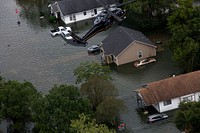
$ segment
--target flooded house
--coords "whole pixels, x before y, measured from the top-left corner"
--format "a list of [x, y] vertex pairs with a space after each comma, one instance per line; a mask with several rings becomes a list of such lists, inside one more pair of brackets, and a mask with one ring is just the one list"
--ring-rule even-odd
[[199, 83], [200, 75], [200, 70], [198, 71], [192, 72], [185, 74], [183, 74], [154, 82], [149, 83], [146, 85], [137, 90], [135, 90], [137, 97], [138, 106], [142, 108], [144, 108], [148, 106], [153, 106], [158, 112], [162, 112], [169, 111], [175, 109], [177, 109], [181, 101], [182, 102], [199, 101], [200, 99], [200, 81]]
[[133, 62], [151, 57], [157, 56], [156, 55], [156, 48], [157, 48], [153, 43], [153, 42], [148, 39], [144, 34], [139, 31], [125, 27], [121, 26], [118, 26], [115, 30], [108, 35], [101, 43], [102, 47], [102, 59], [105, 64], [108, 64], [115, 63], [117, 66], [132, 62]]
[[61, 19], [65, 24], [68, 24], [84, 20], [92, 18], [97, 16], [104, 8], [103, 6], [102, 8], [102, 4], [111, 6], [115, 6], [118, 1], [116, 0], [104, 0], [99, 2], [96, 0], [60, 0], [62, 1], [57, 1], [49, 5], [51, 12], [51, 14], [57, 18]]

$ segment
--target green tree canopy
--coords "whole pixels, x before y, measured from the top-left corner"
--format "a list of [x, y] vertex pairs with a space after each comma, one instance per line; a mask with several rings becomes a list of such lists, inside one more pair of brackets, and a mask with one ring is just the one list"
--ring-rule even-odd
[[92, 77], [97, 76], [101, 78], [106, 80], [110, 80], [111, 78], [110, 74], [111, 72], [110, 68], [107, 66], [102, 66], [98, 63], [92, 62], [83, 62], [85, 63], [81, 63], [80, 66], [75, 69], [74, 70], [74, 74], [77, 78], [76, 83], [79, 83], [83, 81], [87, 81], [88, 79]]
[[29, 82], [23, 82], [23, 83], [16, 81], [7, 81], [1, 80], [0, 85], [0, 120], [8, 118], [13, 122], [12, 129], [16, 132], [21, 132], [19, 133], [25, 132], [24, 129], [25, 123], [32, 120], [33, 106], [35, 104], [33, 104], [35, 100], [40, 98], [41, 97], [40, 93], [38, 93], [34, 86]]
[[106, 97], [99, 105], [97, 108], [97, 113], [95, 114], [97, 114], [96, 118], [98, 122], [108, 123], [114, 125], [116, 125], [115, 118], [116, 120], [117, 115], [119, 115], [119, 113], [125, 111], [125, 106], [124, 101], [123, 101], [120, 99], [118, 99], [114, 97]]
[[199, 132], [200, 130], [200, 125], [199, 127], [200, 119], [200, 102], [186, 102], [188, 103], [183, 102], [181, 104], [180, 102], [179, 108], [176, 112], [175, 117], [175, 123], [178, 129], [182, 130], [180, 131], [185, 131], [186, 133], [190, 132], [189, 133], [193, 132], [191, 133]]
[[90, 99], [93, 105], [93, 110], [96, 111], [96, 119], [98, 123], [104, 123], [108, 124], [115, 125], [115, 120], [116, 116], [121, 112], [119, 111], [124, 111], [125, 107], [123, 100], [119, 99], [116, 99], [117, 95], [117, 90], [115, 86], [110, 82], [112, 81], [105, 80], [98, 77], [94, 77], [89, 79], [88, 80], [88, 81], [82, 84], [80, 90], [81, 94], [85, 96], [89, 99]]
[[82, 113], [89, 114], [91, 109], [90, 105], [88, 100], [86, 99], [81, 98], [80, 95], [78, 88], [72, 85], [55, 85], [44, 98], [43, 105], [41, 109], [37, 111], [41, 112], [37, 112], [35, 117], [37, 132], [46, 132], [59, 133], [64, 132], [68, 133], [71, 132], [70, 125], [70, 120], [77, 119], [80, 113], [81, 114]]
[[200, 42], [199, 36], [200, 34], [200, 16], [200, 7], [196, 6], [193, 6], [193, 1], [191, 0], [178, 0], [178, 6], [174, 6], [174, 10], [170, 17], [168, 19], [168, 26], [172, 35], [170, 41], [170, 47], [173, 51], [174, 52], [173, 57], [173, 59], [177, 62], [180, 67], [184, 68], [185, 71], [189, 72], [200, 68], [200, 46], [199, 48]]
[[130, 4], [128, 5], [128, 9], [133, 11], [135, 13], [135, 17], [133, 18], [137, 19], [135, 21], [139, 23], [140, 27], [147, 29], [152, 28], [166, 22], [167, 17], [170, 13], [171, 7], [172, 2], [173, 4], [173, 0], [167, 0], [169, 1], [163, 0], [138, 0], [132, 4]]
[[96, 110], [96, 108], [105, 98], [106, 97], [110, 96], [114, 97], [117, 96], [117, 90], [116, 88], [110, 81], [102, 79], [98, 77], [92, 77], [88, 79], [88, 81], [82, 84], [80, 90], [81, 94], [87, 96], [88, 99], [90, 99], [93, 106], [93, 109]]
[[98, 124], [94, 121], [96, 120], [91, 120], [90, 118], [83, 114], [81, 114], [80, 116], [79, 114], [79, 119], [73, 120], [72, 119], [71, 126], [76, 132], [77, 133], [115, 133], [115, 131], [113, 130], [109, 130], [107, 126], [103, 124]]

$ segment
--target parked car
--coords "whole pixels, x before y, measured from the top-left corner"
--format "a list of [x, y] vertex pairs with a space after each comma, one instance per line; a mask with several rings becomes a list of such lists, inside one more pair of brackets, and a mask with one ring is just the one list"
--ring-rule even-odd
[[152, 123], [156, 121], [162, 120], [168, 118], [168, 115], [167, 115], [163, 113], [159, 113], [157, 114], [149, 115], [147, 121], [147, 123]]
[[71, 27], [66, 27], [65, 30], [62, 30], [61, 35], [62, 35], [64, 39], [69, 40], [74, 38], [70, 35], [71, 30], [72, 32]]
[[63, 33], [64, 34], [69, 34], [69, 31], [71, 31], [71, 27], [67, 27], [59, 26], [59, 27], [50, 31], [51, 36], [54, 36], [59, 35]]
[[88, 49], [87, 47], [88, 53], [95, 53], [100, 52], [100, 45], [94, 45], [90, 46]]
[[148, 64], [154, 62], [156, 62], [156, 59], [152, 58], [146, 58], [148, 59], [139, 60], [141, 61], [136, 61], [134, 64], [135, 67], [139, 67], [143, 65]]

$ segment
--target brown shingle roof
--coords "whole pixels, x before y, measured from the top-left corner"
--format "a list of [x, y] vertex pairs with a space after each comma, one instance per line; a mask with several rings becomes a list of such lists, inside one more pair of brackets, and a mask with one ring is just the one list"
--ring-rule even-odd
[[144, 101], [147, 105], [149, 105], [166, 100], [170, 100], [170, 99], [182, 96], [193, 93], [198, 92], [200, 92], [200, 70], [198, 71], [193, 72], [185, 74], [184, 74], [166, 79], [150, 83], [147, 86], [140, 89], [138, 91], [142, 97]]

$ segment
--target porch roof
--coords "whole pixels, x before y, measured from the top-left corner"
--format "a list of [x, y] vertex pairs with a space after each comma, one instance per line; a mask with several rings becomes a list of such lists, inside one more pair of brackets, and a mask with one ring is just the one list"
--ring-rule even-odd
[[200, 92], [200, 69], [199, 71], [191, 72], [192, 73], [182, 74], [177, 76], [162, 80], [150, 83], [145, 87], [143, 87], [136, 91], [142, 96], [142, 97], [147, 106], [156, 103], [166, 100], [169, 100], [174, 98], [179, 97], [197, 92]]
[[53, 14], [54, 13], [59, 11], [57, 4], [58, 5], [56, 1], [54, 4], [51, 4]]

